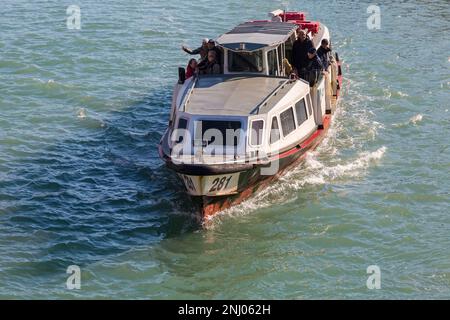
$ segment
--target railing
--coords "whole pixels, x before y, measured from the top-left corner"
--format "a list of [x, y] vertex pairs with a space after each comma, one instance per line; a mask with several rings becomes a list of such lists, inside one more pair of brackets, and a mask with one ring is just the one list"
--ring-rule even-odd
[[180, 106], [181, 108], [181, 105], [183, 109], [182, 110], [184, 113], [186, 110], [186, 105], [189, 101], [190, 96], [191, 96], [194, 89], [196, 85], [198, 80], [198, 76], [194, 75], [193, 77], [194, 77], [192, 81], [191, 86], [189, 89], [189, 91], [185, 95]]
[[287, 79], [274, 89], [268, 96], [251, 111], [250, 114], [255, 115], [253, 114], [258, 114], [261, 107], [265, 105], [275, 94], [289, 82], [293, 80], [289, 79]]

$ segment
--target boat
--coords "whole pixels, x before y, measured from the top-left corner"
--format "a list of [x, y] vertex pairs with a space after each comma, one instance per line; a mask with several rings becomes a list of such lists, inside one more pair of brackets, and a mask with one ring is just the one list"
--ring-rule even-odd
[[198, 206], [200, 220], [204, 223], [219, 212], [240, 203], [266, 187], [304, 159], [308, 151], [314, 150], [324, 138], [329, 128], [339, 99], [342, 82], [341, 64], [338, 54], [334, 54], [326, 77], [319, 71], [300, 78], [289, 73], [289, 63], [292, 59], [293, 44], [298, 30], [305, 30], [317, 50], [323, 38], [330, 40], [330, 32], [326, 26], [317, 21], [307, 21], [305, 12], [276, 10], [269, 14], [269, 19], [244, 22], [214, 40], [222, 52], [221, 74], [195, 75], [187, 79], [183, 68], [179, 68], [179, 79], [174, 88], [168, 126], [159, 143], [159, 154], [167, 166], [178, 175], [187, 192]]

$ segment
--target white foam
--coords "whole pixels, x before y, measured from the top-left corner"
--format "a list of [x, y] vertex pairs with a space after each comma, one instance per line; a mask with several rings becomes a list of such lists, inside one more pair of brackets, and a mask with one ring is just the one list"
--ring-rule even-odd
[[412, 117], [406, 122], [400, 123], [396, 123], [391, 126], [398, 127], [403, 127], [411, 124], [415, 125], [423, 120], [423, 115], [419, 114], [416, 115]]
[[357, 158], [348, 162], [338, 163], [333, 165], [322, 163], [318, 158], [319, 153], [313, 152], [307, 154], [304, 164], [290, 171], [276, 182], [255, 195], [251, 198], [238, 205], [225, 210], [214, 216], [204, 225], [208, 229], [213, 229], [223, 216], [238, 217], [269, 206], [292, 201], [296, 199], [298, 191], [308, 186], [321, 185], [345, 178], [353, 178], [364, 175], [368, 167], [373, 163], [381, 159], [386, 152], [387, 148], [383, 146], [372, 152], [363, 152], [358, 155]]
[[409, 119], [409, 123], [416, 124], [421, 121], [422, 121], [423, 117], [421, 114], [418, 114], [414, 116]]
[[81, 119], [85, 119], [87, 117], [86, 110], [85, 108], [80, 108], [77, 113], [77, 117]]

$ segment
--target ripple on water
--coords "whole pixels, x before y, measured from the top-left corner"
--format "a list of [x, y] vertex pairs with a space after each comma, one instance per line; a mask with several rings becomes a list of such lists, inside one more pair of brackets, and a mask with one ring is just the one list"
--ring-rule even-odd
[[[207, 14], [215, 21], [204, 30], [204, 8], [209, 2], [131, 2], [109, 1], [108, 8], [87, 0], [82, 7], [82, 30], [66, 30], [63, 8], [51, 1], [32, 7], [24, 1], [2, 1], [2, 55], [0, 59], [0, 215], [0, 296], [8, 298], [234, 298], [447, 298], [450, 285], [448, 201], [448, 121], [448, 61], [440, 54], [448, 49], [440, 34], [428, 28], [444, 30], [448, 26], [447, 1], [389, 3], [383, 13], [383, 25], [389, 33], [366, 30], [365, 6], [349, 1], [329, 2], [332, 18], [318, 2], [303, 3], [303, 9], [316, 19], [327, 24], [333, 34], [333, 46], [340, 54], [345, 78], [341, 103], [327, 137], [317, 151], [309, 154], [305, 163], [259, 194], [213, 220], [209, 230], [200, 230], [194, 217], [194, 207], [176, 177], [159, 161], [156, 146], [167, 123], [173, 85], [176, 81], [178, 66], [185, 66], [189, 57], [180, 50], [182, 43], [195, 48], [203, 37], [215, 37], [243, 20], [261, 18], [275, 7], [272, 1], [248, 2], [233, 0]], [[82, 266], [82, 291], [65, 290], [66, 268], [73, 263]], [[367, 265], [378, 264], [382, 271], [382, 290], [368, 291], [365, 286]]]

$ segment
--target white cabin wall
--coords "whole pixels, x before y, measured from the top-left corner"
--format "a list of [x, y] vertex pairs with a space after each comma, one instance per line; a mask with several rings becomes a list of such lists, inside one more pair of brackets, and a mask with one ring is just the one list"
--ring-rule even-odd
[[324, 78], [322, 78], [318, 84], [311, 88], [311, 97], [314, 114], [315, 121], [317, 125], [323, 125], [323, 117], [326, 113], [325, 86]]

